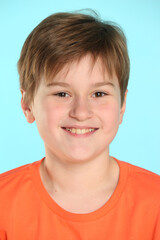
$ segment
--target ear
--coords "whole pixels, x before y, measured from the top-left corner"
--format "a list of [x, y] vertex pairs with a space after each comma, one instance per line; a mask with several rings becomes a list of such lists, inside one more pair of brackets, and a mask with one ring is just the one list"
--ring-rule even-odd
[[25, 101], [25, 91], [22, 89], [20, 89], [22, 95], [21, 102], [21, 107], [26, 118], [27, 122], [32, 123], [33, 123], [35, 119], [33, 114], [32, 109], [29, 104]]
[[126, 101], [128, 90], [126, 90], [124, 98], [123, 104], [121, 108], [120, 115], [120, 119], [119, 124], [123, 123], [122, 122], [125, 111], [126, 107]]

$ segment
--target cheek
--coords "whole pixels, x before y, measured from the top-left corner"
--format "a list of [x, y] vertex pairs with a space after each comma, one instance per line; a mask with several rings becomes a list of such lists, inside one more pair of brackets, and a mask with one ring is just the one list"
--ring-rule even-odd
[[119, 105], [116, 101], [111, 104], [106, 104], [105, 106], [101, 106], [99, 109], [99, 111], [101, 114], [101, 115], [103, 122], [107, 128], [114, 127], [115, 125], [115, 127], [119, 126], [120, 116], [120, 110]]
[[54, 131], [55, 127], [58, 128], [56, 127], [60, 126], [62, 120], [64, 115], [65, 109], [66, 108], [64, 108], [58, 104], [54, 104], [49, 102], [46, 102], [43, 106], [43, 112], [42, 121], [41, 121], [45, 128], [47, 128], [51, 131]]

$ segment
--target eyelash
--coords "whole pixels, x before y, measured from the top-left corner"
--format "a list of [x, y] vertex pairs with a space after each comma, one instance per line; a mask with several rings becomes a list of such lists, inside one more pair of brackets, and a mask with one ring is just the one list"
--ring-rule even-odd
[[[99, 95], [100, 92], [102, 98], [103, 97], [105, 96], [108, 95], [108, 94], [104, 92], [98, 91], [99, 92], [95, 92], [94, 94], [98, 94]], [[102, 95], [103, 93], [103, 96]], [[98, 96], [98, 97], [99, 97], [100, 96]]]
[[66, 94], [70, 95], [68, 93], [64, 92], [60, 92], [53, 95], [60, 97], [64, 97], [65, 96], [60, 96], [60, 94]]
[[[68, 94], [69, 95], [68, 93], [65, 92], [59, 92], [59, 93], [54, 94], [54, 96], [57, 96], [62, 98], [65, 97], [64, 95]], [[98, 97], [103, 97], [109, 94], [106, 93], [105, 92], [98, 91], [94, 93], [94, 95], [97, 94], [99, 95], [100, 92], [101, 96], [98, 96]], [[102, 96], [102, 95], [104, 95]]]

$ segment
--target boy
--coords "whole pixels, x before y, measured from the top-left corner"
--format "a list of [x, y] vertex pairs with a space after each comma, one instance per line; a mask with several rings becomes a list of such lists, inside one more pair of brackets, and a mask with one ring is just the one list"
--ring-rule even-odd
[[18, 68], [20, 76], [20, 86], [22, 95], [21, 106], [26, 118], [29, 123], [36, 121], [38, 130], [44, 142], [46, 156], [41, 160], [15, 169], [1, 175], [0, 180], [0, 221], [1, 239], [40, 239], [65, 239], [70, 240], [75, 239], [92, 240], [103, 239], [143, 240], [160, 239], [160, 180], [159, 176], [148, 171], [116, 159], [109, 155], [109, 146], [115, 136], [122, 121], [126, 105], [127, 87], [129, 75], [129, 61], [125, 36], [120, 28], [108, 22], [103, 22], [95, 17], [83, 14], [63, 13], [57, 13], [43, 20], [30, 34], [24, 44], [18, 64]]

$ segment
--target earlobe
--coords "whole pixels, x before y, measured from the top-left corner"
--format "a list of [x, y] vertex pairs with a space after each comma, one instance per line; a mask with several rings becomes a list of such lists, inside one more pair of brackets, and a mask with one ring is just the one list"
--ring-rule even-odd
[[35, 121], [34, 115], [33, 114], [32, 109], [29, 105], [25, 100], [25, 91], [22, 89], [20, 89], [22, 95], [21, 102], [21, 107], [24, 114], [26, 118], [27, 122], [32, 123]]
[[125, 114], [126, 105], [126, 101], [128, 90], [126, 90], [124, 98], [123, 104], [121, 108], [120, 115], [120, 120], [119, 124], [121, 124], [123, 120], [124, 112]]

